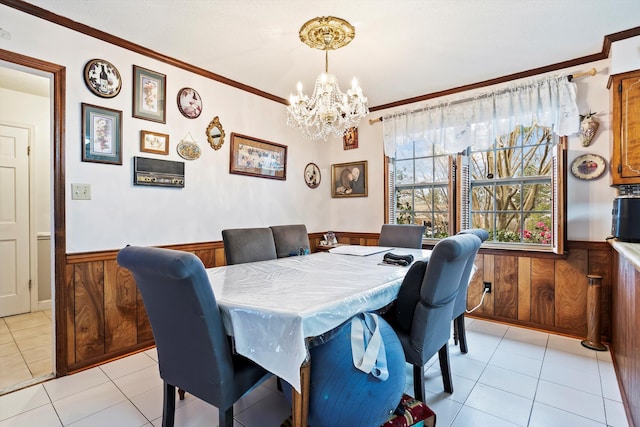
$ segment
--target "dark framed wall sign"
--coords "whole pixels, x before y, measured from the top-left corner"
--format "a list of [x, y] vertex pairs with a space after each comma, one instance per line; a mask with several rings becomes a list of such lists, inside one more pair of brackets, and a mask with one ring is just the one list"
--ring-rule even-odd
[[115, 110], [88, 104], [82, 103], [82, 139], [83, 143], [82, 152], [82, 161], [87, 162], [91, 162], [122, 165], [122, 111]]
[[287, 146], [239, 134], [231, 133], [230, 162], [230, 173], [282, 180], [286, 180], [286, 172]]
[[166, 123], [166, 75], [162, 74], [134, 65], [133, 68], [133, 117], [162, 123]]

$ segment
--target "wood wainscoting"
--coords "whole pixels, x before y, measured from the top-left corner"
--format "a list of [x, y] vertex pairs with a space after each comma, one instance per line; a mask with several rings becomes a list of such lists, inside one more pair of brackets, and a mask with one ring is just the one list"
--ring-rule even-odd
[[[482, 249], [476, 260], [477, 271], [469, 288], [468, 307], [474, 307], [480, 302], [484, 281], [492, 282], [492, 293], [486, 295], [482, 304], [472, 316], [532, 327], [537, 329], [579, 337], [587, 337], [587, 274], [603, 275], [602, 296], [602, 340], [609, 341], [611, 333], [612, 248], [604, 242], [568, 242], [569, 253], [565, 258], [529, 252], [519, 253]], [[117, 250], [66, 255], [66, 276], [64, 294], [55, 298], [64, 305], [64, 319], [57, 319], [59, 333], [64, 334], [65, 349], [57, 349], [57, 356], [66, 362], [66, 368], [61, 374], [71, 373], [152, 346], [153, 338], [141, 297], [129, 272], [117, 265]], [[225, 266], [224, 248], [222, 241], [212, 242], [165, 246], [194, 253], [201, 259], [206, 267]], [[361, 233], [335, 232], [340, 243], [363, 245], [377, 245], [379, 233]], [[323, 233], [309, 233], [311, 251], [315, 252]]]
[[581, 338], [587, 337], [587, 300], [588, 274], [602, 275], [601, 314], [601, 333], [603, 341], [610, 341], [611, 333], [612, 255], [611, 246], [604, 242], [568, 242], [568, 251], [565, 257], [551, 256], [547, 254], [498, 252], [481, 250], [476, 259], [477, 270], [470, 284], [468, 294], [468, 310], [480, 304], [484, 288], [483, 282], [492, 282], [492, 292], [485, 295], [483, 303], [471, 316], [510, 323]]

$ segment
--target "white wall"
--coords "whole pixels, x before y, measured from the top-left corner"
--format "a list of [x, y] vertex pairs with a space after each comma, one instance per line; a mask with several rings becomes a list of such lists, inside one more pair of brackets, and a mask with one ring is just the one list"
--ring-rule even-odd
[[610, 52], [611, 62], [611, 74], [618, 74], [639, 69], [640, 69], [640, 36], [621, 40], [612, 44]]
[[[119, 248], [126, 244], [156, 245], [221, 240], [221, 229], [232, 227], [262, 226], [287, 223], [305, 223], [310, 233], [329, 230], [363, 232], [379, 232], [384, 216], [382, 124], [369, 125], [367, 119], [381, 116], [391, 111], [377, 111], [362, 121], [359, 130], [359, 149], [343, 151], [341, 140], [307, 141], [294, 130], [286, 127], [286, 113], [283, 105], [221, 84], [38, 19], [4, 6], [0, 6], [4, 29], [12, 33], [11, 41], [0, 39], [0, 48], [66, 66], [66, 108], [67, 252], [71, 253]], [[609, 93], [606, 86], [612, 62], [624, 64], [624, 68], [640, 68], [637, 37], [630, 42], [617, 42], [612, 48], [612, 60], [600, 61], [566, 70], [568, 74], [597, 67], [597, 76], [577, 79], [579, 112], [596, 111], [601, 126], [590, 147], [584, 149], [576, 136], [569, 139], [568, 162], [585, 152], [600, 154], [608, 160], [610, 133]], [[170, 156], [143, 154], [147, 157], [183, 161], [174, 150], [179, 140], [190, 132], [204, 151], [197, 161], [185, 161], [186, 186], [183, 190], [132, 186], [132, 156], [139, 156], [139, 133], [141, 129], [171, 134]], [[609, 172], [594, 181], [581, 181], [568, 174], [568, 236], [570, 240], [602, 241], [610, 234], [611, 204], [616, 192], [609, 185]], [[123, 166], [81, 163], [81, 102], [123, 110]], [[229, 174], [229, 138], [232, 131], [288, 145], [287, 181], [280, 181]], [[132, 72], [133, 63], [167, 75], [167, 125], [131, 118]], [[368, 160], [368, 197], [334, 199], [330, 198], [331, 164]], [[92, 58], [106, 59], [118, 67], [123, 81], [122, 93], [112, 99], [97, 98], [85, 87], [82, 75], [84, 64]], [[195, 88], [203, 98], [203, 113], [198, 119], [190, 120], [181, 116], [174, 101], [178, 90], [186, 86]], [[204, 132], [210, 120], [218, 115], [228, 137], [221, 149], [216, 152], [208, 146]], [[304, 184], [302, 173], [307, 162], [315, 162], [321, 168], [322, 182], [317, 189], [311, 190]], [[71, 201], [70, 183], [89, 183], [92, 187], [92, 201]], [[487, 92], [493, 88], [485, 88], [474, 92], [457, 94], [456, 98]], [[410, 110], [425, 105], [421, 103], [402, 107]]]
[[[601, 241], [611, 234], [611, 212], [612, 202], [616, 195], [615, 189], [609, 186], [610, 175], [608, 171], [597, 180], [585, 181], [579, 180], [567, 173], [567, 232], [569, 240]], [[600, 122], [600, 127], [590, 146], [583, 147], [577, 135], [569, 137], [567, 157], [569, 166], [577, 156], [586, 153], [598, 154], [609, 160], [610, 123], [609, 102], [609, 92], [606, 87], [609, 74], [609, 60], [604, 60], [565, 70], [561, 70], [550, 74], [570, 74], [588, 70], [594, 66], [598, 72], [595, 77], [575, 78], [578, 94], [577, 101], [580, 113], [597, 112], [596, 116]], [[337, 219], [343, 210], [335, 204], [333, 212], [335, 228], [341, 227], [341, 223], [349, 223], [349, 230], [368, 231], [372, 232], [379, 231], [379, 224], [384, 220], [383, 198], [382, 123], [378, 122], [371, 125], [363, 121], [360, 127], [361, 142], [360, 146], [364, 148], [370, 167], [370, 177], [374, 177], [372, 184], [376, 189], [376, 194], [367, 206], [352, 204], [358, 215], [344, 214], [341, 220]], [[370, 117], [376, 118], [395, 111], [416, 109], [424, 106], [437, 104], [446, 98], [440, 98], [391, 109], [378, 111]], [[450, 100], [466, 98], [517, 83], [517, 81], [457, 94], [448, 98]], [[334, 150], [334, 158], [339, 155]], [[520, 82], [534, 79], [521, 79]]]
[[[306, 141], [293, 129], [286, 127], [286, 106], [216, 82], [38, 19], [5, 6], [0, 6], [4, 29], [12, 34], [11, 40], [0, 39], [0, 48], [66, 66], [66, 209], [67, 253], [73, 253], [120, 248], [127, 244], [157, 245], [221, 240], [221, 229], [232, 227], [264, 226], [287, 223], [305, 223], [310, 232], [328, 230], [331, 224], [327, 206], [329, 192], [327, 143]], [[123, 166], [81, 162], [81, 106], [82, 102], [123, 111]], [[229, 139], [232, 132], [248, 135], [288, 146], [287, 181], [282, 181], [229, 174]], [[147, 157], [185, 162], [185, 189], [132, 186], [132, 157], [142, 155], [139, 150], [139, 133], [141, 129], [170, 134], [170, 155], [166, 156], [143, 153]], [[131, 118], [133, 64], [167, 75], [167, 123], [163, 124]], [[94, 58], [103, 58], [114, 64], [120, 72], [124, 84], [118, 97], [110, 99], [96, 97], [86, 88], [83, 78], [84, 63]], [[175, 98], [179, 89], [186, 86], [195, 88], [203, 98], [203, 113], [195, 120], [184, 118], [177, 109]], [[202, 149], [202, 156], [196, 161], [185, 161], [175, 152], [176, 144], [189, 133], [194, 137]], [[222, 149], [215, 151], [207, 143], [205, 129], [214, 116], [218, 116], [227, 135]], [[306, 164], [313, 161], [320, 166], [324, 178], [319, 188], [310, 190], [303, 181], [303, 170]], [[87, 183], [91, 185], [92, 201], [71, 201], [70, 183]]]

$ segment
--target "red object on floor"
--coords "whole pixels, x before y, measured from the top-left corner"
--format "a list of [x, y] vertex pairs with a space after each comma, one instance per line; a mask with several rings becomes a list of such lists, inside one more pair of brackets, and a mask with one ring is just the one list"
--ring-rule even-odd
[[418, 425], [423, 425], [426, 427], [435, 427], [436, 421], [436, 414], [424, 403], [415, 399], [407, 394], [403, 394], [400, 402], [406, 411], [403, 416], [394, 415], [380, 427], [406, 427]]

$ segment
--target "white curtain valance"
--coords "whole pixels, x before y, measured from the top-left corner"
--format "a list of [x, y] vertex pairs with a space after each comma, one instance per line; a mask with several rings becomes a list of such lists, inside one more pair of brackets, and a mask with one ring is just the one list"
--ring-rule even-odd
[[424, 140], [428, 143], [437, 145], [446, 152], [453, 153], [459, 152], [471, 146], [481, 149], [485, 149], [491, 146], [497, 137], [511, 132], [519, 125], [528, 126], [534, 124], [553, 128], [554, 133], [560, 136], [569, 135], [579, 131], [579, 116], [576, 100], [576, 85], [564, 76], [556, 76], [547, 78], [504, 90], [481, 95], [473, 98], [430, 106], [416, 110], [396, 113], [383, 117], [383, 131], [385, 155], [395, 157], [396, 146], [412, 141]]

